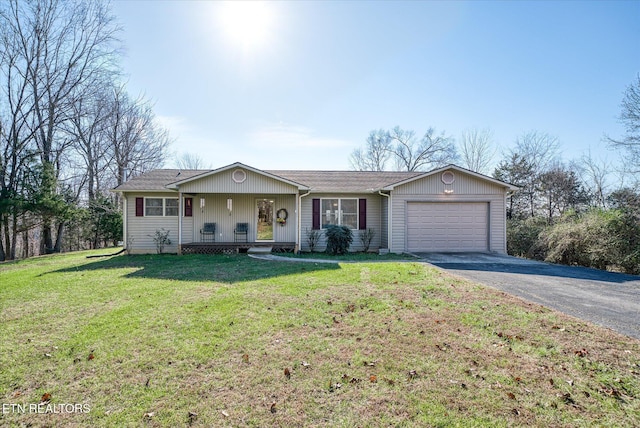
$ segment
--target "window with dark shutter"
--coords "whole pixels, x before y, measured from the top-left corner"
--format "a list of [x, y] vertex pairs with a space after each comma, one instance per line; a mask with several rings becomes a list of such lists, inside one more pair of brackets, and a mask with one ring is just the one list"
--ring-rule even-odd
[[366, 204], [367, 200], [363, 198], [364, 199], [359, 199], [359, 229], [361, 230], [365, 230], [367, 229], [366, 218]]
[[144, 214], [144, 198], [140, 197], [138, 197], [135, 199], [136, 205], [136, 216], [143, 216]]
[[312, 229], [317, 230], [321, 229], [320, 228], [320, 199], [313, 199], [312, 202]]
[[184, 216], [187, 217], [192, 217], [192, 213], [193, 209], [192, 205], [193, 203], [193, 198], [185, 198], [184, 203], [185, 201], [184, 210]]

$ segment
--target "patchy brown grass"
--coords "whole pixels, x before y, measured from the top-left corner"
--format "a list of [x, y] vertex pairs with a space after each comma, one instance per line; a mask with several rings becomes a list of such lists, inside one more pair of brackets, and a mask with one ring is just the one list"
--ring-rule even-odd
[[[198, 257], [157, 256], [145, 258], [121, 257], [96, 265], [70, 256], [66, 270], [47, 266], [18, 274], [19, 270], [0, 271], [0, 281], [7, 279], [16, 284], [11, 292], [0, 293], [5, 302], [0, 317], [3, 338], [0, 377], [2, 403], [39, 402], [45, 392], [52, 393], [51, 403], [82, 402], [92, 406], [87, 414], [2, 414], [0, 424], [66, 425], [225, 426], [593, 426], [640, 426], [640, 342], [491, 289], [450, 276], [441, 271], [415, 263], [366, 263], [331, 266], [292, 264], [252, 260], [242, 256]], [[48, 289], [59, 297], [46, 301], [47, 291], [37, 292], [37, 281], [57, 278], [64, 284]], [[99, 277], [102, 284], [98, 291], [87, 286]], [[197, 271], [196, 280], [181, 278], [184, 273]], [[35, 325], [32, 320], [52, 319], [52, 323]], [[173, 274], [166, 269], [167, 262], [176, 267]], [[61, 299], [62, 290], [75, 297]], [[16, 295], [21, 289], [29, 299]]]

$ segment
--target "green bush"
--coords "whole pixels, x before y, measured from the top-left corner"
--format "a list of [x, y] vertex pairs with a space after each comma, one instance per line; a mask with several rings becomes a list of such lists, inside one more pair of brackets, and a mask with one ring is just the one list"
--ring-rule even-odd
[[640, 222], [631, 214], [622, 210], [597, 210], [589, 211], [579, 217], [573, 213], [564, 216], [555, 224], [545, 229], [540, 235], [540, 241], [546, 253], [545, 260], [549, 262], [590, 267], [604, 270], [609, 269], [621, 270], [628, 273], [636, 274], [640, 273]]
[[616, 265], [625, 272], [633, 274], [640, 274], [640, 220], [633, 212], [626, 210], [617, 210], [609, 223], [609, 230], [611, 235], [615, 236], [614, 245], [615, 252], [614, 255]]
[[591, 266], [588, 255], [589, 249], [586, 239], [587, 235], [585, 224], [572, 214], [564, 217], [555, 224], [545, 229], [540, 235], [540, 242], [544, 246], [546, 255], [545, 261], [568, 265]]
[[544, 248], [539, 241], [539, 234], [548, 226], [547, 221], [544, 217], [534, 217], [523, 219], [507, 219], [507, 250], [508, 254], [515, 256], [528, 258], [532, 259], [543, 260], [546, 256]]
[[348, 250], [353, 240], [352, 230], [345, 226], [341, 226], [331, 225], [326, 229], [325, 234], [327, 238], [326, 252], [334, 255], [345, 254]]

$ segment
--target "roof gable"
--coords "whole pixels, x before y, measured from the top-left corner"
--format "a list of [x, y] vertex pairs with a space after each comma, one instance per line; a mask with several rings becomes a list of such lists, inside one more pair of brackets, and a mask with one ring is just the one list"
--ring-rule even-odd
[[201, 180], [211, 176], [225, 172], [230, 170], [241, 169], [253, 172], [253, 173], [286, 183], [286, 184], [297, 187], [301, 190], [307, 189], [307, 186], [299, 183], [276, 175], [269, 172], [257, 169], [239, 162], [235, 162], [235, 163], [213, 170], [206, 171], [168, 184], [167, 187], [171, 189], [177, 190], [180, 186], [197, 180]]
[[405, 179], [389, 185], [385, 186], [384, 190], [393, 190], [398, 187], [422, 179], [442, 173], [448, 170], [451, 170], [463, 173], [474, 177], [475, 178], [500, 187], [503, 187], [511, 191], [518, 190], [518, 187], [491, 177], [463, 168], [453, 164], [449, 164], [449, 165]]

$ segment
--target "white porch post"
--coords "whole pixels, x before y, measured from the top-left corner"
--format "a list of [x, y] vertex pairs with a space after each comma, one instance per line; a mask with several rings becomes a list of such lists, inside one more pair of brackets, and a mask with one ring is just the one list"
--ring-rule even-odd
[[377, 192], [379, 195], [387, 198], [387, 245], [389, 252], [392, 252], [392, 206], [391, 193], [388, 195], [384, 193], [381, 190]]
[[299, 193], [299, 191], [296, 195], [296, 212], [295, 210], [296, 216], [296, 240], [294, 248], [294, 253], [296, 253], [300, 251], [300, 239], [301, 235], [300, 218], [301, 220], [300, 211], [300, 207], [301, 197]]
[[302, 198], [307, 196], [312, 192], [308, 189], [307, 193], [303, 194], [298, 193], [296, 200], [297, 208], [297, 229], [296, 238], [297, 242], [296, 243], [298, 253], [301, 251], [301, 236], [302, 214], [302, 208], [301, 210], [302, 202]]
[[181, 191], [179, 191], [179, 206], [178, 223], [179, 221], [178, 228], [178, 255], [182, 255], [182, 233], [183, 213], [184, 208], [183, 206], [184, 202], [183, 201], [183, 195]]
[[128, 249], [127, 235], [128, 224], [127, 205], [127, 197], [125, 193], [122, 193], [121, 195], [123, 203], [123, 247], [124, 249]]
[[388, 214], [388, 225], [387, 229], [388, 235], [388, 243], [389, 251], [394, 253], [393, 248], [393, 215], [392, 217], [393, 209], [393, 194], [394, 193], [390, 192], [388, 200], [389, 205]]

